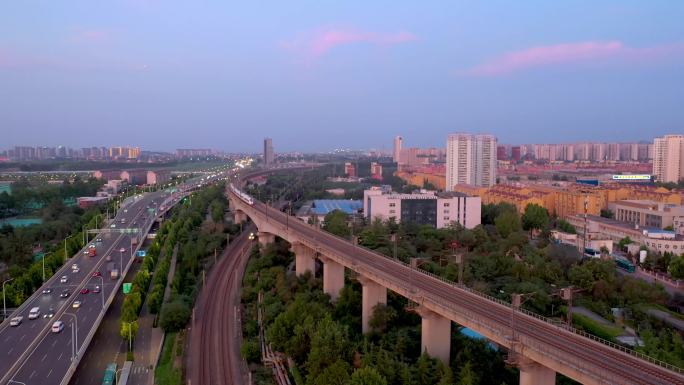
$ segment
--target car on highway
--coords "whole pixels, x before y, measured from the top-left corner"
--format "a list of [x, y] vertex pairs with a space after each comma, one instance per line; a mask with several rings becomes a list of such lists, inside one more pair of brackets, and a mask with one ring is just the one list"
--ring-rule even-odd
[[94, 290], [93, 288], [93, 293], [100, 293], [101, 289], [100, 290], [100, 286], [95, 286]]
[[102, 275], [100, 271], [96, 271], [93, 273], [93, 277], [101, 277]]
[[121, 247], [119, 251], [122, 253], [126, 251], [126, 249], [122, 247], [122, 249]]
[[11, 326], [15, 327], [20, 325], [23, 319], [23, 317], [22, 316], [18, 316], [13, 318], [10, 320], [10, 326]]
[[43, 290], [42, 289], [42, 294], [49, 294], [53, 291], [52, 290], [51, 288], [47, 288]]
[[78, 301], [74, 301], [72, 305], [72, 308], [80, 308], [81, 304], [81, 301], [77, 300]]
[[96, 241], [97, 243], [101, 243], [102, 242], [102, 238], [97, 238]]
[[110, 226], [110, 228], [116, 228], [116, 224], [112, 223]]
[[64, 328], [64, 323], [61, 321], [56, 321], [52, 324], [51, 331], [53, 333], [60, 333]]
[[28, 318], [31, 320], [39, 318], [40, 314], [40, 308], [38, 307], [34, 307], [30, 309]]
[[83, 252], [83, 254], [88, 255], [89, 254], [89, 250], [87, 249], [86, 248]]
[[66, 275], [62, 276], [60, 279], [60, 283], [67, 283], [68, 281], [68, 279]]
[[89, 289], [87, 288], [83, 288], [82, 290], [81, 288], [80, 294], [87, 294], [89, 293]]
[[77, 268], [72, 269], [72, 273], [79, 273], [80, 271], [80, 270], [77, 266]]
[[52, 318], [54, 316], [55, 312], [53, 308], [49, 308], [48, 312], [42, 316], [44, 317], [42, 318]]
[[61, 298], [65, 298], [69, 297], [70, 293], [68, 289], [67, 291], [66, 289], [62, 291], [60, 295]]

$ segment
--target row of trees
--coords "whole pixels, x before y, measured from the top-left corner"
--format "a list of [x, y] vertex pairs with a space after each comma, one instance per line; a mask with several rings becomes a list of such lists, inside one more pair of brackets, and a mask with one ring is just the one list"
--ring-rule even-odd
[[[224, 213], [227, 206], [227, 200], [223, 192], [225, 187], [222, 183], [207, 188], [195, 194], [174, 211], [168, 231], [167, 245], [164, 246], [169, 256], [174, 245], [178, 247], [176, 266], [174, 277], [171, 286], [171, 296], [168, 302], [161, 304], [160, 324], [166, 333], [182, 330], [190, 319], [192, 306], [202, 283], [200, 275], [207, 266], [208, 257], [214, 255], [215, 251], [223, 248], [227, 240], [227, 234], [235, 234], [238, 230], [237, 225], [226, 226], [224, 222]], [[160, 285], [158, 296], [151, 304], [157, 312], [159, 302], [163, 297], [163, 292]], [[159, 278], [161, 282], [166, 278]]]
[[52, 184], [44, 181], [38, 182], [25, 179], [21, 179], [11, 184], [11, 194], [4, 192], [0, 193], [0, 218], [8, 216], [27, 213], [50, 204], [55, 201], [59, 202], [81, 196], [94, 196], [104, 183], [104, 181], [92, 178], [83, 179], [77, 175], [73, 180], [66, 179], [60, 184]]
[[[242, 299], [245, 306], [244, 341], [241, 354], [250, 362], [258, 363], [260, 356], [258, 340], [259, 326], [256, 321], [258, 292], [263, 292], [264, 327], [268, 341], [274, 349], [283, 352], [293, 359], [296, 364], [293, 376], [298, 384], [320, 385], [327, 384], [489, 384], [513, 383], [517, 381], [517, 370], [506, 368], [502, 354], [483, 341], [472, 340], [455, 331], [452, 336], [452, 361], [446, 365], [422, 353], [420, 345], [420, 316], [406, 310], [407, 300], [388, 292], [388, 306], [377, 306], [370, 322], [374, 332], [365, 335], [361, 333], [361, 285], [349, 278], [337, 301], [332, 303], [329, 296], [322, 292], [322, 281], [309, 274], [298, 279], [291, 268], [293, 258], [285, 243], [277, 242], [261, 252], [255, 247], [252, 252], [243, 283]], [[257, 383], [270, 384], [270, 379], [257, 377]]]

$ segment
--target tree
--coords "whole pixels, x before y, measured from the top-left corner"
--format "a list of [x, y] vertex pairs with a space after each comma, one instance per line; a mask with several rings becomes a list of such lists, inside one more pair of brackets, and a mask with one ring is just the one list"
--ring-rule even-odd
[[496, 229], [499, 234], [504, 238], [508, 237], [512, 233], [518, 231], [521, 229], [520, 217], [516, 212], [506, 211], [496, 217], [495, 222]]
[[684, 254], [672, 258], [668, 267], [668, 271], [672, 278], [677, 279], [684, 279]]
[[526, 206], [525, 211], [522, 217], [522, 223], [523, 229], [531, 232], [534, 230], [541, 230], [547, 227], [549, 223], [549, 217], [548, 213], [546, 209], [536, 204], [530, 204]]
[[632, 243], [631, 237], [627, 236], [623, 238], [618, 242], [618, 246], [620, 250], [624, 250], [624, 248], [628, 245]]
[[397, 313], [395, 309], [384, 304], [378, 304], [373, 308], [373, 312], [370, 320], [369, 321], [369, 325], [373, 330], [377, 332], [384, 333], [391, 322], [397, 317]]
[[467, 361], [461, 368], [458, 376], [459, 378], [457, 384], [460, 385], [475, 385], [479, 383], [478, 379], [476, 375], [473, 371], [471, 361]]
[[358, 369], [352, 374], [351, 378], [350, 385], [387, 385], [387, 381], [373, 368], [367, 367], [363, 367], [365, 368]]
[[241, 352], [241, 356], [249, 363], [259, 363], [261, 356], [261, 354], [258, 342], [252, 339], [244, 341], [242, 345], [240, 350]]
[[177, 300], [165, 304], [162, 308], [160, 325], [165, 332], [174, 332], [183, 329], [191, 317], [191, 310], [187, 303], [181, 300]]
[[328, 313], [325, 317], [318, 322], [311, 338], [311, 348], [308, 356], [306, 365], [312, 378], [316, 378], [327, 367], [339, 359], [345, 360], [349, 358], [351, 351], [346, 328], [334, 321]]
[[350, 371], [350, 367], [348, 363], [342, 360], [338, 360], [326, 368], [318, 377], [316, 377], [312, 383], [314, 385], [348, 385], [350, 380], [349, 371]]
[[331, 233], [342, 237], [346, 237], [350, 234], [350, 230], [347, 224], [347, 215], [343, 212], [339, 210], [334, 210], [325, 216], [323, 228], [327, 231]]
[[576, 228], [571, 224], [565, 220], [560, 218], [557, 222], [557, 226], [561, 231], [572, 234], [576, 234]]

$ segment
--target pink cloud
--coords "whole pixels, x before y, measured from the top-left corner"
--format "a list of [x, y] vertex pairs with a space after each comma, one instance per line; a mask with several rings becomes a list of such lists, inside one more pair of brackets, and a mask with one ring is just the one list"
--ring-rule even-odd
[[619, 41], [589, 41], [583, 42], [569, 43], [545, 46], [538, 46], [508, 53], [489, 61], [476, 66], [464, 72], [473, 76], [494, 76], [503, 75], [532, 68], [559, 65], [570, 63], [591, 63], [613, 59], [628, 62], [634, 62], [654, 59], [675, 54], [684, 54], [684, 46], [680, 44], [667, 45], [641, 48], [629, 47]]
[[322, 56], [337, 47], [359, 43], [363, 43], [382, 46], [394, 45], [413, 41], [417, 40], [416, 36], [409, 32], [383, 33], [362, 31], [347, 29], [326, 29], [309, 35], [306, 37], [284, 43], [283, 46], [289, 49], [302, 52], [312, 58], [317, 58]]

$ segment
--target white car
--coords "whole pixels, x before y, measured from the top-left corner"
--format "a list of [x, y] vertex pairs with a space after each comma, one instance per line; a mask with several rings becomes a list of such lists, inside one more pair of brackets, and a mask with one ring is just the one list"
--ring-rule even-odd
[[86, 248], [83, 252], [83, 254], [88, 255], [89, 253], [89, 252]]
[[78, 268], [72, 269], [72, 273], [79, 273], [80, 271], [81, 270], [77, 267]]
[[72, 308], [80, 308], [81, 304], [81, 301], [77, 300], [78, 301], [74, 301], [72, 305]]
[[71, 267], [72, 269], [73, 270], [78, 270], [79, 268], [78, 264], [74, 263], [74, 265], [73, 263]]
[[23, 319], [23, 317], [22, 316], [18, 316], [13, 318], [10, 320], [10, 326], [14, 326], [12, 327], [18, 326], [20, 325]]
[[52, 324], [51, 331], [53, 333], [60, 333], [64, 328], [64, 323], [61, 321], [56, 321]]
[[68, 281], [68, 280], [67, 276], [62, 276], [60, 280], [60, 283], [67, 283]]
[[114, 223], [110, 225], [110, 228], [116, 228], [116, 223], [115, 225]]

